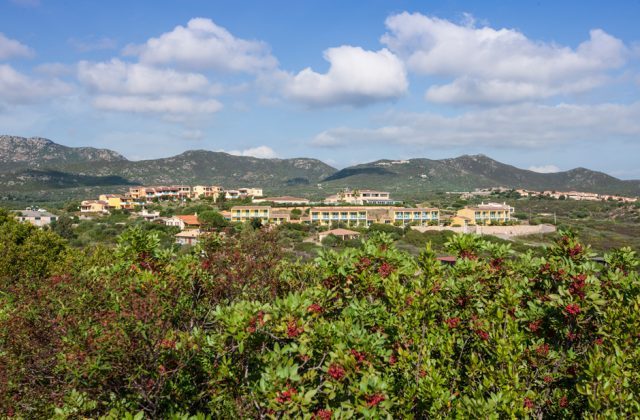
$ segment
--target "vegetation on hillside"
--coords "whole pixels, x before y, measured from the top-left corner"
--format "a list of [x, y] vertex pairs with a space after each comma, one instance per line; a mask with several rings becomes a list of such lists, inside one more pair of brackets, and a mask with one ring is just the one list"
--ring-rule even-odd
[[75, 249], [55, 233], [16, 222], [5, 210], [0, 210], [0, 416], [31, 418], [125, 417], [202, 418], [371, 418], [604, 417], [632, 417], [640, 415], [640, 283], [637, 254], [627, 248], [609, 251], [603, 265], [592, 262], [590, 248], [565, 231], [542, 256], [514, 252], [507, 243], [488, 242], [477, 236], [449, 236], [445, 247], [458, 258], [454, 266], [441, 265], [428, 243], [416, 259], [396, 248], [387, 233], [377, 233], [358, 248], [322, 251], [313, 263], [291, 261], [276, 244], [282, 240], [277, 230], [247, 228], [222, 236], [213, 234], [200, 246], [180, 255], [160, 246], [158, 234], [135, 227], [120, 234], [115, 249], [100, 245]]

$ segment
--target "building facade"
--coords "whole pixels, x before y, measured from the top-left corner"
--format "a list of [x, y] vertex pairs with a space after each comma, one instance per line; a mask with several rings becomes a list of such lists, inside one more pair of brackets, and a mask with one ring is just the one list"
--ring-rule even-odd
[[[466, 207], [457, 211], [457, 215], [452, 218], [452, 223], [463, 225], [488, 225], [492, 224], [505, 223], [513, 220], [512, 215], [515, 209], [505, 203], [502, 204], [498, 203], [482, 203], [481, 205], [472, 207]], [[459, 220], [455, 218], [459, 216]]]
[[16, 217], [20, 222], [27, 223], [40, 227], [48, 225], [53, 222], [57, 220], [57, 216], [43, 209], [28, 209], [24, 210], [16, 211]]

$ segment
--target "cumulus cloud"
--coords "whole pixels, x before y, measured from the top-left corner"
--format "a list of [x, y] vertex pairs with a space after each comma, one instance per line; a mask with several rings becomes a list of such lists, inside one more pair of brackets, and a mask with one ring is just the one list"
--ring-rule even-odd
[[0, 33], [0, 60], [5, 60], [10, 58], [19, 57], [27, 58], [31, 57], [35, 54], [32, 49], [16, 40], [11, 39], [7, 37], [2, 33]]
[[141, 62], [154, 65], [159, 64], [172, 64], [183, 68], [204, 70], [205, 69], [253, 73], [277, 68], [277, 61], [271, 54], [267, 44], [259, 41], [241, 39], [236, 37], [224, 28], [215, 24], [212, 20], [205, 18], [194, 18], [189, 21], [186, 27], [178, 26], [156, 38], [152, 38], [142, 45], [129, 45], [124, 49], [125, 54], [138, 56]]
[[222, 104], [214, 99], [200, 100], [184, 96], [166, 95], [156, 97], [104, 95], [98, 95], [93, 102], [95, 107], [104, 110], [124, 112], [149, 113], [154, 113], [176, 115], [208, 114], [217, 112], [222, 108]]
[[549, 164], [547, 165], [535, 166], [531, 166], [527, 169], [534, 172], [543, 173], [555, 173], [560, 171], [560, 168], [555, 165]]
[[72, 90], [71, 86], [57, 79], [39, 79], [28, 76], [17, 71], [9, 65], [4, 64], [0, 64], [0, 101], [11, 104], [25, 104], [34, 103], [54, 96], [66, 94]]
[[411, 14], [405, 12], [390, 17], [385, 21], [388, 31], [380, 40], [393, 52], [404, 60], [409, 70], [418, 74], [452, 78], [450, 83], [433, 86], [426, 91], [426, 98], [432, 102], [457, 104], [478, 103], [506, 103], [541, 99], [558, 95], [584, 92], [602, 84], [606, 79], [609, 71], [622, 67], [626, 62], [629, 50], [622, 41], [599, 29], [592, 30], [588, 39], [573, 49], [565, 46], [531, 40], [519, 31], [512, 29], [495, 29], [485, 26], [477, 28], [475, 20], [466, 18], [463, 25], [417, 13]]
[[78, 64], [78, 80], [93, 91], [123, 94], [172, 94], [201, 92], [209, 88], [209, 83], [206, 77], [200, 74], [179, 72], [172, 69], [160, 69], [137, 63], [126, 63], [116, 58], [108, 62], [93, 63], [82, 61]]
[[211, 96], [219, 92], [220, 88], [211, 84], [203, 74], [182, 72], [171, 69], [162, 69], [138, 63], [128, 63], [118, 59], [113, 59], [107, 62], [94, 63], [83, 61], [78, 64], [77, 73], [78, 80], [92, 93], [96, 95], [93, 100], [94, 106], [99, 109], [123, 112], [153, 113], [177, 116], [186, 116], [192, 114], [209, 114], [217, 112], [222, 108], [222, 104]]
[[315, 72], [311, 68], [307, 68], [288, 79], [285, 88], [285, 95], [295, 100], [314, 106], [320, 106], [341, 104], [362, 105], [377, 101], [387, 100], [399, 97], [407, 91], [408, 84], [403, 63], [392, 53], [386, 49], [378, 51], [368, 51], [359, 47], [347, 46], [327, 49], [324, 53], [324, 58], [331, 64], [328, 72], [323, 74]]
[[258, 158], [269, 159], [277, 158], [277, 153], [271, 148], [267, 146], [263, 145], [258, 147], [250, 148], [242, 150], [236, 150], [226, 151], [226, 153], [239, 156], [249, 156]]
[[509, 105], [482, 110], [471, 111], [455, 116], [447, 116], [430, 113], [402, 114], [390, 114], [382, 127], [370, 129], [339, 127], [321, 132], [312, 139], [311, 144], [320, 147], [344, 147], [355, 142], [413, 145], [419, 147], [435, 147], [442, 148], [466, 146], [487, 147], [494, 146], [516, 148], [536, 148], [570, 142], [575, 143], [618, 139], [633, 140], [640, 136], [640, 101], [630, 105], [614, 104], [586, 105], [574, 105], [562, 104], [554, 106], [548, 106], [529, 104]]

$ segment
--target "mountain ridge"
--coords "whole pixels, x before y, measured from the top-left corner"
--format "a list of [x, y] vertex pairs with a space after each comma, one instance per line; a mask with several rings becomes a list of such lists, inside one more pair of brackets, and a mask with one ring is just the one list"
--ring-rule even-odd
[[87, 147], [67, 147], [41, 137], [28, 138], [0, 135], [0, 187], [9, 191], [95, 185], [102, 186], [141, 184], [191, 184], [202, 183], [223, 185], [232, 188], [252, 185], [265, 188], [269, 193], [295, 192], [300, 193], [319, 193], [317, 183], [325, 190], [336, 190], [344, 187], [385, 189], [399, 196], [410, 196], [424, 191], [445, 190], [450, 191], [499, 186], [540, 190], [572, 190], [601, 193], [640, 195], [640, 180], [621, 180], [604, 173], [580, 167], [560, 172], [543, 174], [500, 162], [482, 154], [442, 159], [417, 158], [405, 160], [382, 159], [352, 166], [338, 170], [317, 159], [307, 158], [272, 158], [266, 159], [205, 150], [188, 150], [171, 157], [133, 161], [112, 150]]

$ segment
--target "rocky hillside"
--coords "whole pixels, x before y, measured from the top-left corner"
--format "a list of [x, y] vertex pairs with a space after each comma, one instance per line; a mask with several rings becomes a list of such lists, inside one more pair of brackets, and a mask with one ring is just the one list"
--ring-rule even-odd
[[46, 139], [0, 136], [0, 186], [9, 191], [38, 190], [44, 188], [65, 188], [78, 185], [90, 185], [171, 184], [190, 184], [201, 183], [222, 185], [226, 187], [259, 186], [272, 189], [313, 185], [334, 173], [336, 169], [316, 159], [299, 158], [289, 159], [264, 159], [203, 150], [193, 150], [168, 158], [138, 161], [129, 161], [114, 151], [91, 148], [73, 148], [60, 145]]
[[80, 147], [76, 148], [64, 146], [47, 139], [38, 137], [27, 138], [14, 136], [0, 135], [0, 166], [3, 170], [23, 168], [54, 168], [76, 163], [97, 162], [110, 162], [127, 161], [124, 157], [116, 152], [110, 150], [87, 147]]
[[[114, 187], [135, 184], [213, 184], [233, 188], [245, 186], [259, 186], [265, 189], [267, 194], [292, 194], [318, 197], [344, 187], [384, 189], [393, 192], [394, 196], [402, 199], [417, 196], [426, 191], [442, 190], [449, 191], [465, 191], [481, 187], [501, 186], [518, 188], [568, 190], [635, 195], [640, 195], [640, 181], [623, 181], [605, 174], [582, 168], [551, 174], [541, 174], [501, 163], [483, 155], [466, 155], [455, 158], [439, 160], [422, 159], [400, 160], [381, 160], [338, 170], [318, 160], [305, 158], [283, 159], [264, 159], [203, 150], [193, 150], [168, 158], [138, 161], [130, 161], [114, 151], [91, 148], [75, 148], [63, 146], [46, 139], [0, 136], [0, 191], [37, 192], [78, 188], [101, 187], [114, 192]], [[322, 183], [322, 189], [316, 188], [318, 183]]]
[[541, 190], [545, 189], [640, 195], [640, 181], [623, 181], [603, 173], [582, 168], [561, 172], [544, 174], [518, 168], [497, 161], [483, 155], [465, 155], [455, 158], [438, 160], [422, 159], [398, 160], [382, 160], [350, 167], [340, 170], [324, 180], [327, 185], [336, 186], [349, 186], [355, 188], [375, 187], [397, 192], [417, 193], [426, 190], [469, 191], [475, 188], [500, 186]]

